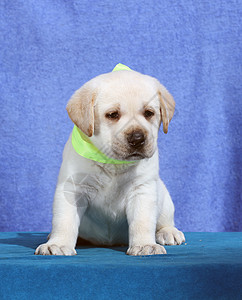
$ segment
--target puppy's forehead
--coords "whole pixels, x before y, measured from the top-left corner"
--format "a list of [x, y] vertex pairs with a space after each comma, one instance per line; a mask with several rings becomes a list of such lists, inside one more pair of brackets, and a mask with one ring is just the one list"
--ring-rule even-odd
[[157, 85], [155, 79], [149, 76], [141, 74], [137, 72], [133, 71], [118, 71], [110, 73], [104, 75], [100, 82], [99, 89], [98, 98], [98, 102], [102, 103], [102, 106], [106, 107], [113, 104], [120, 104], [120, 106], [126, 105], [139, 106], [143, 106], [148, 104], [154, 101], [155, 96], [157, 92]]

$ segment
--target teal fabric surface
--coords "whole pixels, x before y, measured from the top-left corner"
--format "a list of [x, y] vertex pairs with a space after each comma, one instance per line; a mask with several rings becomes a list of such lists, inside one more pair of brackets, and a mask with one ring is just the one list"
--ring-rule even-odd
[[162, 255], [143, 257], [133, 257], [125, 255], [126, 247], [104, 248], [85, 246], [77, 248], [77, 255], [73, 257], [55, 256], [34, 256], [34, 249], [47, 238], [47, 233], [39, 233], [35, 232], [27, 233], [0, 233], [0, 299], [231, 299], [242, 299], [242, 233], [186, 233], [187, 243], [180, 246], [166, 246], [168, 255]]

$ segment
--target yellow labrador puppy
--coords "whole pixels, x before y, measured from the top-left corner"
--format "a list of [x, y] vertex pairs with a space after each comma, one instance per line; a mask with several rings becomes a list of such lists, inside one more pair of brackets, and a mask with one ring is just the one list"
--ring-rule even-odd
[[128, 245], [127, 255], [146, 255], [165, 254], [167, 250], [161, 245], [178, 245], [185, 241], [183, 233], [174, 227], [174, 206], [170, 196], [164, 184], [159, 177], [159, 167], [157, 141], [159, 126], [163, 123], [163, 131], [167, 133], [169, 124], [174, 112], [175, 103], [172, 96], [160, 82], [154, 78], [131, 70], [122, 70], [101, 75], [84, 84], [72, 97], [69, 101], [67, 107], [68, 114], [75, 125], [72, 133], [64, 148], [62, 165], [60, 171], [54, 199], [53, 210], [52, 230], [48, 241], [37, 248], [35, 254], [44, 255], [76, 255], [75, 247], [78, 236], [96, 245]]

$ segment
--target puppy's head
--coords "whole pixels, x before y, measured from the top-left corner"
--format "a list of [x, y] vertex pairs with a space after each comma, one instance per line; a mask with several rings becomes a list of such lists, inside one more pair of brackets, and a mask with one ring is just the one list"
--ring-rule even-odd
[[155, 151], [159, 127], [163, 122], [163, 131], [167, 133], [169, 123], [174, 113], [175, 103], [170, 93], [155, 78], [132, 71], [117, 71], [98, 76], [85, 84], [78, 90], [74, 94], [67, 104], [67, 111], [72, 121], [88, 136], [95, 146], [108, 156], [112, 158], [126, 160], [137, 160], [151, 157]]

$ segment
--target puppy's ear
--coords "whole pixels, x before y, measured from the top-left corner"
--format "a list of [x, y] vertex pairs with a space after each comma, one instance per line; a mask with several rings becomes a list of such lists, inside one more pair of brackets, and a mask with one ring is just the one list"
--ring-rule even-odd
[[164, 86], [159, 83], [158, 94], [160, 101], [160, 105], [161, 121], [163, 124], [163, 129], [164, 133], [167, 133], [169, 124], [174, 114], [175, 106], [175, 102], [172, 96], [167, 90]]
[[96, 97], [96, 93], [95, 88], [93, 83], [93, 79], [85, 84], [79, 89], [75, 92], [69, 101], [66, 108], [69, 116], [75, 125], [84, 133], [89, 137], [93, 136], [94, 126], [94, 105]]

